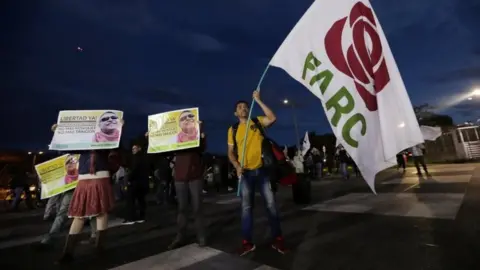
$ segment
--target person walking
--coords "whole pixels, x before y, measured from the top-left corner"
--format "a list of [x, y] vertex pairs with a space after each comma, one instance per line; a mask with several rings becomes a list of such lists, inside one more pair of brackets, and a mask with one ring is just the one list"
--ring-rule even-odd
[[[69, 190], [65, 192], [57, 195], [53, 197], [58, 204], [58, 206], [54, 220], [52, 224], [48, 233], [44, 235], [42, 239], [39, 243], [35, 243], [33, 247], [37, 250], [49, 250], [53, 248], [52, 242], [52, 238], [59, 235], [61, 231], [65, 225], [68, 219], [68, 215], [67, 215], [71, 200], [73, 196], [74, 190]], [[90, 239], [89, 243], [92, 243], [95, 238], [96, 234], [96, 229], [94, 221], [91, 224], [91, 232]]]
[[[146, 204], [146, 200], [145, 198], [148, 192], [149, 186], [149, 179], [148, 172], [149, 168], [146, 157], [142, 151], [142, 147], [138, 144], [134, 144], [132, 147], [132, 160], [129, 174], [127, 178], [127, 197], [126, 218], [122, 225], [131, 225], [135, 223], [143, 223], [145, 220]], [[137, 208], [136, 202], [139, 206]]]
[[319, 151], [318, 149], [314, 148], [315, 151], [313, 151], [313, 160], [315, 164], [316, 177], [317, 179], [321, 179], [323, 176], [323, 165], [324, 159], [323, 152]]
[[276, 117], [272, 110], [261, 100], [259, 91], [253, 91], [253, 98], [262, 110], [265, 116], [256, 118], [249, 122], [250, 127], [247, 127], [249, 112], [249, 106], [247, 102], [243, 101], [238, 101], [235, 105], [234, 115], [238, 118], [238, 123], [228, 129], [228, 158], [235, 168], [238, 176], [241, 182], [241, 204], [242, 212], [241, 217], [242, 239], [242, 248], [240, 252], [241, 257], [255, 250], [256, 246], [253, 242], [253, 207], [255, 191], [256, 186], [260, 189], [260, 193], [266, 205], [270, 227], [270, 232], [273, 237], [272, 248], [281, 253], [285, 253], [284, 242], [282, 234], [279, 216], [270, 180], [270, 172], [263, 166], [262, 155], [262, 144], [264, 139], [261, 129], [270, 127], [276, 120]]
[[58, 213], [60, 206], [61, 198], [60, 200], [61, 195], [60, 197], [61, 194], [60, 194], [49, 198], [45, 207], [44, 215], [43, 217], [44, 221], [48, 221], [52, 219], [55, 219], [56, 213]]
[[125, 192], [125, 174], [126, 176], [125, 170], [123, 166], [118, 166], [118, 168], [114, 174], [113, 173], [113, 178], [112, 180], [114, 189], [115, 199], [117, 202], [123, 200], [125, 196], [124, 194]]
[[403, 168], [403, 173], [407, 172], [406, 171], [406, 164], [404, 155], [404, 151], [399, 152], [396, 156], [397, 162], [397, 170], [400, 170], [398, 169]]
[[347, 152], [343, 146], [341, 144], [338, 148], [338, 157], [339, 167], [339, 171], [344, 179], [347, 180], [349, 179], [348, 165], [350, 158]]
[[[179, 151], [175, 153], [174, 182], [178, 204], [177, 225], [177, 234], [173, 241], [167, 248], [171, 250], [179, 247], [184, 244], [186, 239], [187, 221], [188, 221], [187, 214], [190, 193], [190, 203], [192, 207], [195, 223], [198, 245], [202, 247], [206, 245], [206, 237], [205, 233], [203, 211], [202, 213], [203, 198], [202, 193], [204, 181], [203, 179], [204, 167], [202, 160], [202, 155], [206, 148], [206, 136], [203, 130], [203, 123], [197, 120], [200, 132], [200, 146], [198, 147]], [[189, 119], [193, 124], [196, 119]]]
[[417, 170], [417, 175], [422, 176], [422, 171], [421, 173], [420, 164], [423, 168], [424, 171], [428, 176], [429, 174], [425, 161], [424, 156], [425, 148], [424, 144], [421, 143], [414, 146], [411, 149], [414, 163]]
[[34, 209], [28, 183], [28, 177], [26, 173], [23, 169], [18, 166], [9, 167], [11, 179], [10, 184], [10, 188], [13, 192], [14, 196], [14, 199], [9, 210], [9, 211], [13, 212], [18, 211], [19, 204], [22, 200], [21, 196], [25, 192], [25, 203], [29, 209]]
[[171, 157], [161, 153], [156, 163], [156, 168], [154, 173], [156, 186], [156, 191], [155, 195], [157, 204], [161, 205], [166, 201], [168, 201], [170, 196], [168, 187], [172, 181], [172, 168], [170, 167], [170, 163]]
[[[114, 203], [114, 197], [110, 177], [108, 158], [109, 151], [101, 150], [86, 150], [77, 152], [80, 156], [78, 162], [78, 183], [73, 193], [71, 201], [68, 210], [68, 217], [73, 219], [61, 257], [56, 263], [63, 264], [73, 262], [73, 254], [86, 219], [95, 217], [96, 221], [95, 248], [100, 254], [103, 250], [103, 243], [105, 239], [105, 233], [108, 227], [108, 213], [113, 209]], [[57, 125], [52, 125], [52, 131], [55, 131]]]

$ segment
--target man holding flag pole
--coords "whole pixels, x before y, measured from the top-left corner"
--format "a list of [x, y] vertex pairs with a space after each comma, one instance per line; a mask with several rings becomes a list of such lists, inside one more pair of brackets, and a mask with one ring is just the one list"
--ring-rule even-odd
[[247, 102], [243, 101], [239, 101], [235, 106], [235, 114], [239, 122], [228, 129], [228, 156], [230, 161], [236, 169], [239, 180], [239, 191], [241, 196], [242, 218], [241, 225], [242, 229], [243, 245], [240, 253], [242, 256], [254, 251], [256, 247], [253, 243], [252, 235], [253, 225], [253, 208], [255, 188], [259, 188], [266, 205], [272, 236], [274, 240], [272, 244], [272, 248], [283, 254], [285, 251], [278, 213], [271, 185], [269, 171], [264, 168], [262, 158], [262, 145], [265, 133], [264, 129], [270, 127], [276, 120], [276, 115], [261, 101], [259, 91], [254, 91], [253, 98], [266, 116], [250, 119], [251, 113]]
[[[335, 1], [317, 0], [310, 7], [289, 34], [275, 54], [264, 71], [257, 86], [258, 91], [270, 66], [276, 66], [286, 71], [289, 75], [302, 84], [320, 100], [338, 142], [342, 144], [358, 166], [368, 185], [375, 194], [375, 177], [378, 172], [396, 164], [396, 155], [399, 151], [424, 142], [423, 138], [404, 84], [381, 26], [368, 0], [339, 0]], [[249, 211], [249, 204], [243, 202], [249, 192], [243, 192], [247, 186], [244, 170], [250, 161], [245, 160], [246, 149], [251, 149], [257, 153], [256, 161], [261, 163], [260, 143], [256, 149], [247, 146], [252, 140], [245, 126], [249, 126], [250, 120], [247, 103], [243, 102], [241, 106], [236, 108], [236, 114], [242, 122], [244, 133], [243, 140], [239, 137], [232, 139], [229, 131], [229, 158], [236, 168], [239, 176], [239, 189], [242, 193], [242, 214]], [[243, 146], [242, 155], [237, 159], [234, 153], [233, 141]], [[251, 228], [251, 219], [242, 218], [242, 228]], [[260, 103], [270, 124], [274, 122], [274, 118], [269, 118], [265, 104]], [[259, 101], [259, 96], [257, 92], [254, 96], [254, 101]], [[249, 244], [251, 248], [246, 253], [253, 250], [256, 246]]]
[[[286, 38], [270, 61], [269, 66], [276, 66], [286, 71], [289, 75], [302, 84], [320, 100], [338, 142], [342, 144], [355, 162], [370, 188], [375, 192], [375, 177], [377, 173], [396, 164], [396, 155], [399, 151], [424, 142], [423, 137], [404, 84], [381, 26], [368, 0], [340, 0], [334, 1], [318, 0], [313, 3]], [[260, 83], [265, 75], [265, 71]]]

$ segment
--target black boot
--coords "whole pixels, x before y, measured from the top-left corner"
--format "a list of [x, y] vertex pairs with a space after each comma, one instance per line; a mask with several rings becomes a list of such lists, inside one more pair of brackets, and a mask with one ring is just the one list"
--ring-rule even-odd
[[67, 237], [67, 238], [64, 249], [62, 255], [58, 261], [57, 260], [56, 264], [71, 263], [69, 262], [73, 261], [73, 252], [77, 243], [79, 234], [69, 234]]
[[184, 243], [185, 238], [184, 238], [183, 234], [177, 234], [177, 235], [173, 241], [168, 247], [168, 250], [171, 250], [176, 249], [182, 246]]
[[104, 248], [104, 243], [106, 230], [101, 230], [103, 231], [98, 231], [96, 232], [95, 247], [98, 254], [99, 254], [103, 253], [105, 249]]

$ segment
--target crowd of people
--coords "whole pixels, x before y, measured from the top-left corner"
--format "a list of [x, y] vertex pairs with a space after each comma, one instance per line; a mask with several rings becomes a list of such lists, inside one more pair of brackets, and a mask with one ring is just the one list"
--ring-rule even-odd
[[[186, 242], [187, 216], [188, 208], [191, 207], [194, 217], [198, 246], [207, 246], [202, 197], [206, 193], [205, 186], [206, 175], [211, 175], [217, 189], [224, 187], [231, 192], [237, 185], [237, 180], [240, 179], [241, 217], [241, 231], [242, 239], [240, 255], [248, 254], [256, 249], [253, 239], [253, 209], [255, 192], [257, 188], [266, 206], [272, 240], [271, 247], [283, 255], [286, 251], [279, 215], [275, 199], [275, 186], [277, 179], [270, 168], [271, 164], [265, 161], [265, 130], [276, 122], [276, 115], [261, 99], [258, 91], [254, 91], [253, 97], [265, 115], [249, 119], [249, 102], [239, 101], [235, 104], [233, 112], [239, 121], [229, 126], [227, 139], [229, 163], [233, 165], [233, 169], [227, 173], [227, 181], [223, 181], [222, 172], [225, 164], [215, 161], [206, 168], [201, 155], [206, 151], [206, 134], [200, 121], [200, 147], [163, 154], [157, 154], [153, 167], [155, 199], [158, 204], [168, 203], [177, 206], [177, 234], [168, 248], [173, 250]], [[54, 219], [50, 230], [36, 247], [40, 250], [51, 248], [53, 236], [58, 234], [70, 217], [72, 221], [62, 254], [57, 263], [68, 263], [72, 261], [75, 248], [80, 241], [79, 236], [86, 222], [90, 223], [91, 231], [90, 239], [86, 243], [92, 244], [97, 252], [102, 253], [108, 224], [108, 216], [117, 201], [126, 201], [124, 212], [124, 225], [146, 222], [146, 196], [150, 189], [149, 185], [152, 166], [141, 144], [137, 143], [132, 146], [132, 158], [127, 166], [121, 166], [120, 157], [115, 150], [76, 151], [80, 156], [78, 163], [79, 180], [75, 189], [67, 191], [49, 199], [45, 211], [44, 219]], [[359, 174], [358, 169], [343, 147], [339, 146], [334, 153], [330, 154], [323, 147], [322, 151], [312, 148], [305, 156], [299, 149], [292, 158], [286, 158], [298, 175], [308, 175], [312, 178], [322, 178], [325, 167], [328, 175], [334, 173], [334, 169], [342, 174], [344, 180], [349, 178], [347, 164], [353, 165], [354, 171]], [[17, 179], [14, 187], [22, 186], [21, 179]], [[185, 118], [185, 121], [198, 121], [193, 118]], [[55, 124], [51, 130], [57, 129]]]
[[[244, 255], [256, 249], [252, 239], [253, 223], [252, 211], [255, 188], [258, 188], [267, 207], [272, 237], [272, 248], [280, 253], [286, 252], [279, 218], [269, 172], [263, 163], [261, 146], [264, 139], [263, 129], [268, 128], [276, 121], [276, 116], [261, 100], [259, 92], [255, 91], [252, 96], [266, 114], [251, 122], [246, 133], [249, 111], [248, 102], [238, 101], [233, 112], [238, 119], [238, 123], [233, 123], [229, 130], [228, 143], [228, 157], [235, 170], [225, 173], [227, 181], [223, 181], [224, 163], [214, 160], [206, 169], [202, 156], [206, 148], [206, 134], [200, 121], [200, 147], [154, 155], [153, 176], [156, 203], [161, 204], [165, 203], [175, 205], [177, 209], [177, 234], [168, 248], [173, 250], [186, 242], [187, 214], [189, 206], [193, 209], [198, 246], [205, 246], [207, 242], [204, 218], [202, 212], [203, 205], [202, 198], [205, 191], [205, 182], [209, 175], [217, 190], [223, 186], [229, 191], [233, 191], [239, 178], [242, 179], [240, 188], [242, 210], [241, 219], [241, 231], [243, 239], [240, 255]], [[124, 167], [116, 150], [94, 150], [76, 151], [68, 154], [80, 154], [78, 162], [78, 183], [76, 188], [50, 198], [45, 207], [44, 219], [53, 221], [50, 230], [39, 243], [35, 244], [36, 250], [49, 250], [52, 246], [52, 238], [59, 234], [68, 219], [72, 220], [63, 251], [57, 263], [61, 264], [73, 261], [75, 247], [81, 242], [79, 237], [85, 224], [89, 222], [91, 229], [90, 239], [83, 243], [92, 245], [98, 253], [102, 253], [108, 224], [108, 217], [117, 201], [125, 201], [123, 225], [146, 222], [146, 196], [150, 189], [150, 178], [152, 167], [150, 155], [148, 157], [140, 143], [135, 143], [132, 147], [132, 157]], [[243, 146], [246, 137], [246, 151], [238, 151], [233, 145]], [[185, 118], [184, 121], [198, 121], [193, 118]], [[232, 126], [236, 126], [236, 133], [232, 133]], [[58, 126], [52, 125], [52, 132]]]

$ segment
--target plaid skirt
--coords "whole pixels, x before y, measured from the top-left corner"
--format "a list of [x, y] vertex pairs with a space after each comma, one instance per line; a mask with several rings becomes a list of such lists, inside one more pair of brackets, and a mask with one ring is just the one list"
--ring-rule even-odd
[[101, 177], [103, 178], [87, 179], [78, 180], [78, 184], [75, 190], [69, 207], [68, 216], [71, 218], [85, 218], [94, 217], [103, 214], [105, 214], [112, 210], [114, 205], [114, 197], [112, 188], [109, 177]]

